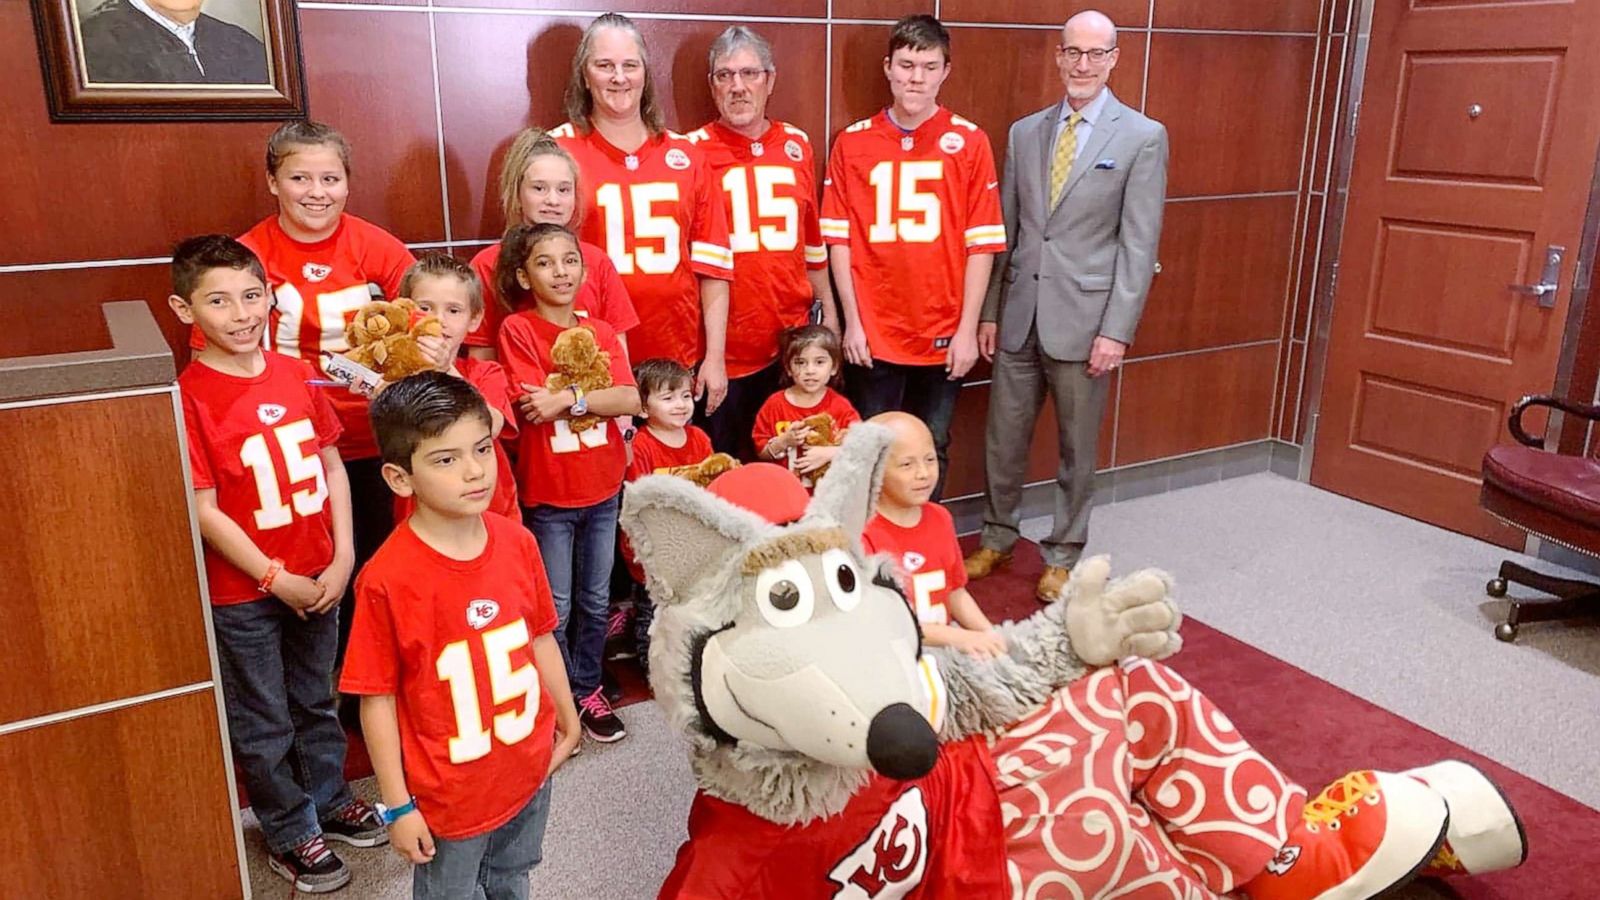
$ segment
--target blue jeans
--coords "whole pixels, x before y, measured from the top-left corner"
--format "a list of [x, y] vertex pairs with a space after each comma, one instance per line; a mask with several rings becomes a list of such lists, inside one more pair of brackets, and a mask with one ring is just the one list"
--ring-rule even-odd
[[574, 697], [580, 699], [599, 689], [609, 609], [610, 579], [614, 560], [620, 493], [589, 507], [565, 508], [545, 505], [523, 508], [524, 522], [537, 539], [559, 619], [555, 635], [563, 656]]
[[490, 900], [528, 900], [530, 892], [529, 872], [542, 860], [542, 844], [550, 807], [551, 781], [547, 780], [519, 813], [493, 831], [474, 837], [457, 840], [435, 839], [435, 858], [413, 870], [413, 900], [472, 900], [480, 896]]
[[249, 797], [272, 853], [282, 853], [321, 833], [320, 823], [353, 799], [343, 773], [347, 742], [337, 716], [331, 679], [338, 638], [338, 614], [336, 610], [303, 621], [282, 601], [269, 597], [247, 603], [212, 607], [221, 681], [234, 761], [241, 770]]
[[932, 433], [939, 464], [939, 477], [931, 499], [938, 501], [942, 496], [948, 464], [949, 431], [961, 382], [950, 380], [942, 365], [906, 365], [874, 360], [871, 368], [848, 365], [846, 375], [847, 393], [863, 420], [890, 410], [904, 411], [916, 416], [924, 422]]

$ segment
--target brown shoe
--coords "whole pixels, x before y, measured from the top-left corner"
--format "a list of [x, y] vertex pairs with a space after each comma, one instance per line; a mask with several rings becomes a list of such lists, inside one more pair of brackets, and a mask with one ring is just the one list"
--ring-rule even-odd
[[991, 574], [997, 569], [1011, 562], [1013, 553], [1000, 551], [985, 547], [981, 547], [976, 551], [964, 559], [964, 567], [969, 580], [981, 579]]
[[1070, 569], [1062, 567], [1047, 565], [1036, 587], [1036, 598], [1042, 603], [1051, 603], [1058, 599], [1069, 578]]

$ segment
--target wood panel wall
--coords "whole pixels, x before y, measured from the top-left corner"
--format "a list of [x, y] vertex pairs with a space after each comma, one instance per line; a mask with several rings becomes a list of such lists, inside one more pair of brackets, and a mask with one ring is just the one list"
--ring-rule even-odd
[[[1298, 441], [1303, 429], [1301, 383], [1321, 219], [1350, 0], [1105, 0], [1097, 5], [1120, 23], [1122, 57], [1110, 84], [1121, 99], [1166, 123], [1171, 135], [1171, 196], [1158, 276], [1141, 334], [1109, 405], [1103, 465], [1124, 466], [1183, 452], [1275, 436]], [[376, 10], [331, 1], [299, 3], [312, 116], [343, 128], [355, 145], [351, 208], [418, 246], [446, 246], [468, 255], [502, 230], [493, 199], [493, 174], [514, 131], [527, 124], [555, 125], [573, 50], [586, 19], [563, 11], [593, 6], [576, 0], [462, 0], [445, 10], [407, 1]], [[52, 125], [48, 120], [27, 5], [0, 3], [0, 106], [0, 156], [5, 157], [6, 239], [0, 242], [0, 327], [8, 347], [56, 348], [64, 331], [90, 329], [103, 299], [141, 297], [152, 303], [174, 348], [183, 353], [181, 329], [164, 307], [166, 254], [177, 239], [200, 231], [240, 232], [274, 208], [264, 186], [262, 148], [271, 123]], [[693, 129], [714, 115], [704, 80], [706, 49], [725, 24], [751, 14], [775, 45], [780, 74], [771, 112], [806, 129], [820, 147], [834, 131], [880, 107], [889, 97], [879, 67], [891, 18], [909, 12], [939, 13], [953, 30], [953, 72], [942, 97], [951, 108], [982, 125], [1001, 154], [1010, 122], [1060, 97], [1052, 56], [1060, 20], [1090, 3], [1044, 4], [1007, 0], [636, 0], [621, 10], [637, 16], [648, 40], [671, 126]], [[980, 493], [984, 370], [978, 370], [959, 411], [949, 493]], [[1034, 476], [1044, 478], [1053, 468], [1053, 442], [1037, 440]]]

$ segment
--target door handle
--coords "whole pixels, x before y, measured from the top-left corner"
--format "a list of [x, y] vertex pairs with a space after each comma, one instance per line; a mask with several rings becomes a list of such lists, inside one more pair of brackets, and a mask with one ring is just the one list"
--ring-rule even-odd
[[1565, 246], [1550, 245], [1547, 249], [1540, 283], [1530, 285], [1522, 284], [1508, 284], [1508, 289], [1517, 294], [1534, 297], [1539, 308], [1551, 308], [1555, 306], [1559, 285], [1561, 267], [1564, 257]]

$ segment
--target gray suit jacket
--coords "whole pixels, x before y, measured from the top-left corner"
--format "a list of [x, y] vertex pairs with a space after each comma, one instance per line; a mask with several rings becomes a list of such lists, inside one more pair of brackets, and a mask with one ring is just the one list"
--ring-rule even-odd
[[1093, 339], [1099, 334], [1131, 345], [1152, 279], [1165, 199], [1168, 144], [1163, 125], [1118, 102], [1112, 95], [1071, 170], [1061, 203], [1048, 208], [1049, 169], [1060, 103], [1020, 119], [1011, 126], [1001, 188], [1008, 252], [997, 258], [981, 320], [999, 323], [999, 346], [1008, 352], [1019, 352], [1035, 324], [1041, 349], [1054, 360], [1087, 361]]

